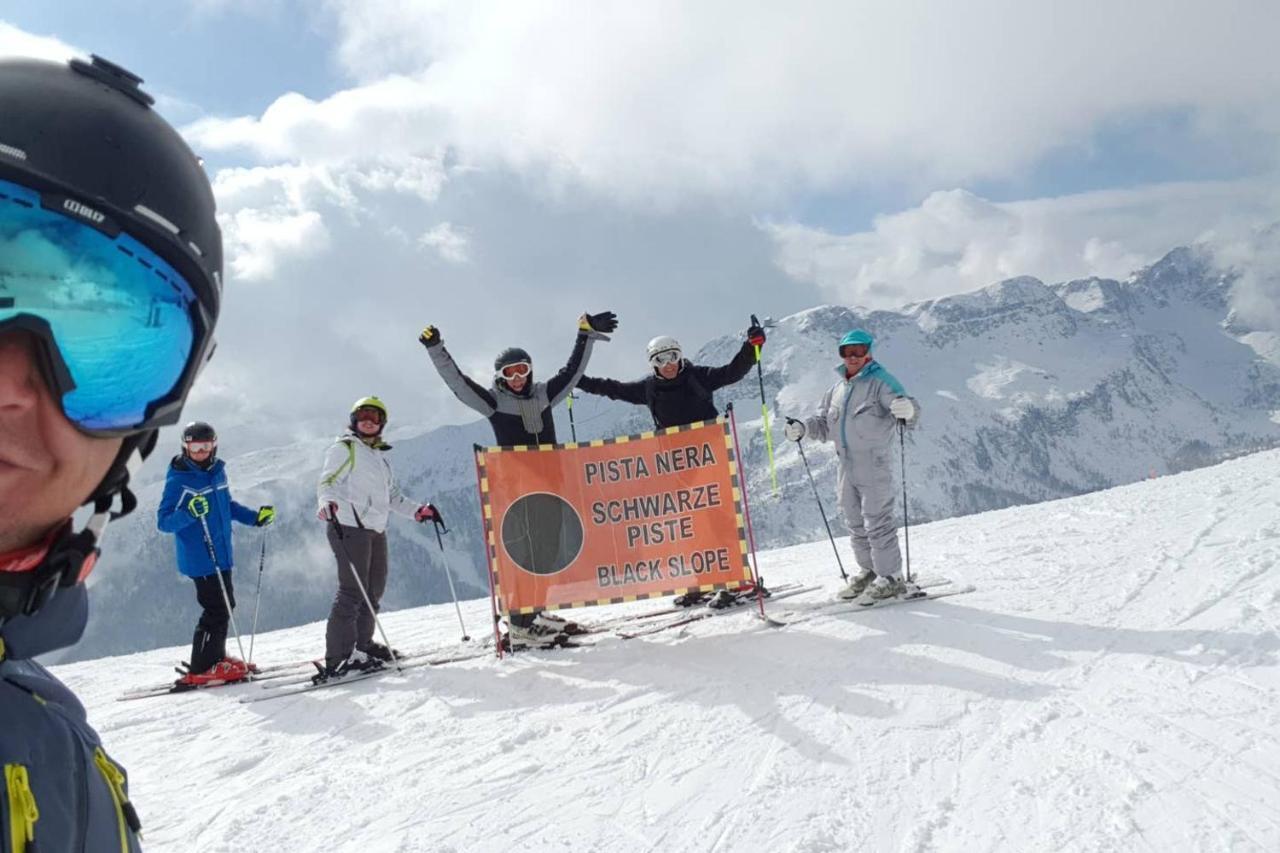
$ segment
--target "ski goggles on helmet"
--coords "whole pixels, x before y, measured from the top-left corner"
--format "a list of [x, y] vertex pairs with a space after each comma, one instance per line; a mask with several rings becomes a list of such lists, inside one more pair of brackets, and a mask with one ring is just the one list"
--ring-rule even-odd
[[512, 364], [504, 365], [499, 371], [499, 375], [504, 379], [527, 378], [531, 373], [531, 363], [527, 362], [517, 362]]
[[185, 449], [189, 454], [204, 453], [208, 453], [214, 451], [217, 445], [215, 441], [210, 441], [204, 440], [202, 441], [193, 441], [185, 443]]
[[681, 351], [677, 349], [673, 349], [654, 353], [648, 360], [653, 367], [658, 368], [679, 362], [682, 357]]
[[841, 358], [855, 357], [860, 358], [864, 357], [869, 353], [870, 349], [869, 345], [865, 344], [847, 344], [839, 348]]
[[353, 420], [357, 422], [363, 420], [371, 420], [375, 421], [379, 424], [385, 424], [385, 413], [380, 409], [375, 406], [361, 406], [355, 410]]
[[41, 343], [36, 357], [44, 378], [69, 421], [88, 434], [123, 435], [177, 418], [177, 408], [165, 405], [182, 399], [200, 345], [208, 336], [193, 287], [169, 263], [133, 237], [113, 226], [106, 215], [78, 202], [0, 179], [0, 333], [18, 330], [33, 334]]

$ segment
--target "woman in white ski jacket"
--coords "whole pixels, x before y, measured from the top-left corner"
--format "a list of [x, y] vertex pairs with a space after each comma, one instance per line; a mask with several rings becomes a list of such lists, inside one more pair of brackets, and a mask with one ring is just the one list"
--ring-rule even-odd
[[402, 495], [384, 453], [391, 448], [380, 438], [387, 419], [387, 408], [377, 397], [365, 397], [353, 404], [349, 429], [328, 448], [317, 491], [319, 507], [318, 517], [328, 523], [327, 535], [338, 566], [338, 590], [331, 609], [326, 630], [325, 670], [316, 680], [340, 677], [351, 670], [375, 668], [392, 658], [392, 649], [373, 641], [374, 617], [386, 586], [388, 559], [386, 529], [391, 511], [419, 522], [442, 521], [441, 513], [430, 503], [420, 504]]

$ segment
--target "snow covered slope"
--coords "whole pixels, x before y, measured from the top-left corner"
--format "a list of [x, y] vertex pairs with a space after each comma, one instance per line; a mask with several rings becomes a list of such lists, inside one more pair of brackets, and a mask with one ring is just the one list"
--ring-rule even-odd
[[[123, 686], [160, 681], [183, 650], [177, 648], [60, 667], [59, 674], [80, 691], [109, 747], [126, 766], [153, 851], [753, 851], [1272, 851], [1280, 849], [1280, 652], [1280, 452], [1269, 451], [1208, 468], [1074, 498], [936, 522], [911, 531], [915, 570], [979, 585], [971, 595], [871, 612], [829, 611], [787, 628], [769, 629], [742, 614], [704, 621], [686, 630], [627, 642], [607, 635], [595, 648], [476, 660], [264, 703], [239, 704], [257, 685], [133, 702], [114, 701]], [[777, 603], [776, 612], [814, 608], [838, 583], [828, 542], [822, 541], [763, 554], [767, 580], [824, 582], [829, 592]], [[396, 646], [459, 646], [453, 607], [437, 606], [390, 613], [385, 622]], [[259, 638], [261, 662], [292, 660], [320, 651], [324, 627], [314, 624]], [[472, 634], [484, 635], [483, 606], [464, 607]]]
[[[733, 401], [737, 409], [758, 541], [773, 547], [824, 535], [796, 449], [781, 437], [781, 414], [807, 414], [833, 379], [833, 342], [853, 326], [866, 326], [878, 336], [877, 355], [923, 405], [923, 419], [906, 446], [912, 516], [940, 518], [1063, 497], [1202, 465], [1280, 443], [1280, 367], [1266, 360], [1269, 333], [1237, 326], [1227, 300], [1233, 283], [1199, 250], [1179, 249], [1124, 282], [1093, 279], [1049, 286], [1030, 278], [1013, 279], [970, 293], [871, 314], [833, 305], [815, 308], [779, 320], [766, 348], [764, 379], [772, 413], [780, 490], [772, 494], [755, 376], [718, 394], [720, 405]], [[301, 624], [326, 612], [333, 565], [313, 514], [314, 487], [324, 443], [305, 442], [246, 453], [225, 445], [233, 491], [243, 502], [275, 502], [280, 519], [272, 532], [263, 613], [269, 627]], [[105, 555], [93, 578], [97, 605], [80, 654], [108, 654], [177, 642], [190, 636], [190, 585], [173, 570], [172, 541], [155, 530], [153, 513], [160, 486], [154, 482], [140, 492], [141, 512], [113, 527]], [[392, 459], [408, 493], [443, 507], [456, 533], [450, 538], [451, 564], [472, 595], [486, 589], [471, 444], [493, 440], [484, 421], [396, 438]], [[439, 552], [430, 532], [396, 520], [389, 529], [394, 570], [386, 603], [391, 609], [447, 599], [447, 588], [439, 578]], [[580, 439], [636, 432], [651, 427], [646, 411], [584, 395], [574, 409]], [[828, 509], [834, 510], [834, 456], [829, 445], [806, 450]], [[236, 528], [241, 584], [253, 581], [261, 532]], [[701, 364], [725, 363], [741, 345], [736, 333], [709, 343], [694, 358]], [[560, 436], [571, 435], [564, 407], [557, 409]], [[832, 513], [834, 527], [843, 531], [843, 519]]]

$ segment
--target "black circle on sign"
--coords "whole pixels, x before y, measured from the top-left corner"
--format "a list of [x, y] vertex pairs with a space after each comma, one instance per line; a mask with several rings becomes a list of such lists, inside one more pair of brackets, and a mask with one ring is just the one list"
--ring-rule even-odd
[[584, 531], [581, 519], [572, 505], [557, 495], [546, 493], [533, 493], [519, 497], [507, 510], [502, 521], [501, 530], [504, 549], [517, 566], [527, 572], [538, 575], [552, 575], [564, 570], [576, 559], [583, 546]]

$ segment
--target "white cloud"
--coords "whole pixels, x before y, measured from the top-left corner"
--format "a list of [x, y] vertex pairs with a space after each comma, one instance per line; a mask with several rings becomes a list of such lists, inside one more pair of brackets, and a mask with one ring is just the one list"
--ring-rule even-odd
[[451, 223], [443, 222], [433, 227], [421, 235], [418, 242], [422, 246], [434, 251], [445, 261], [457, 264], [464, 263], [469, 260], [468, 249], [468, 241], [466, 235], [455, 229]]
[[453, 149], [469, 161], [560, 181], [567, 178], [627, 199], [682, 201], [693, 195], [785, 194], [905, 180], [923, 189], [1019, 174], [1052, 150], [1089, 145], [1097, 128], [1109, 121], [1163, 111], [1187, 111], [1195, 131], [1222, 137], [1280, 131], [1280, 75], [1275, 73], [1273, 35], [1280, 30], [1280, 4], [1135, 2], [874, 4], [827, 0], [793, 4], [607, 0], [481, 4], [435, 0], [336, 0], [330, 6], [339, 22], [339, 57], [360, 84], [316, 103], [298, 95], [283, 96], [261, 116], [200, 123], [191, 130], [205, 147], [248, 150], [271, 160], [339, 157], [374, 141], [383, 152]]
[[1233, 290], [1233, 304], [1235, 324], [1240, 330], [1261, 330], [1280, 333], [1280, 222], [1234, 239], [1220, 241], [1214, 249], [1217, 262], [1239, 275]]
[[55, 61], [63, 61], [76, 56], [86, 56], [83, 52], [71, 46], [54, 36], [42, 36], [24, 31], [0, 20], [0, 58], [23, 57], [43, 59]]
[[224, 238], [225, 260], [229, 278], [250, 282], [269, 281], [288, 261], [319, 255], [330, 248], [331, 242], [326, 217], [364, 218], [371, 215], [365, 204], [380, 194], [399, 194], [430, 202], [437, 198], [447, 178], [439, 159], [405, 158], [395, 165], [378, 157], [338, 164], [295, 164], [219, 170], [213, 181]]
[[221, 218], [228, 261], [228, 274], [238, 280], [247, 282], [268, 280], [275, 276], [281, 264], [291, 257], [319, 252], [329, 248], [329, 233], [319, 213], [310, 210], [294, 214], [271, 213], [247, 208]]
[[817, 283], [831, 298], [849, 304], [891, 308], [907, 302], [971, 290], [1012, 276], [1031, 275], [1050, 282], [1090, 276], [1122, 278], [1174, 247], [1204, 240], [1222, 244], [1266, 223], [1280, 220], [1280, 197], [1274, 181], [1253, 181], [1173, 184], [997, 204], [961, 190], [934, 192], [917, 208], [877, 217], [870, 231], [841, 235], [797, 224], [763, 224], [776, 242], [778, 264], [794, 279]]

